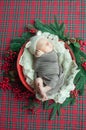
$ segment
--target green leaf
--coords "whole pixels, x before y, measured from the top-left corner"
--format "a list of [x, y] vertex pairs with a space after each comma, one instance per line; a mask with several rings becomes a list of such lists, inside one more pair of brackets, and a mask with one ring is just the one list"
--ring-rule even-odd
[[52, 25], [54, 24], [50, 24], [46, 26], [50, 27], [48, 28], [51, 29], [52, 33], [56, 35], [60, 34], [59, 33], [57, 29], [56, 31], [56, 28]]
[[80, 55], [86, 59], [86, 53], [85, 53], [81, 51], [80, 50]]
[[26, 40], [25, 39], [24, 37], [17, 37], [13, 39], [12, 38], [11, 43], [19, 43], [24, 44]]
[[83, 40], [81, 37], [77, 37], [78, 40]]
[[72, 50], [76, 59], [76, 64], [77, 62], [78, 66], [82, 66], [81, 65], [80, 52], [79, 48], [75, 46], [73, 45], [75, 44], [70, 44], [70, 47]]
[[56, 104], [57, 103], [53, 103], [46, 108], [48, 109], [52, 109]]
[[58, 103], [57, 106], [57, 111], [59, 117], [60, 114], [61, 104]]
[[85, 80], [86, 80], [84, 76], [81, 76], [81, 77], [76, 85], [76, 89], [78, 90], [82, 90], [84, 86], [85, 82]]
[[50, 118], [52, 121], [55, 117], [57, 112], [57, 107], [58, 107], [56, 103], [52, 111]]
[[50, 29], [52, 29], [56, 34], [58, 30], [56, 29], [55, 25], [50, 23], [49, 25], [48, 25]]
[[12, 51], [19, 51], [19, 49], [20, 49], [22, 45], [19, 43], [11, 43], [10, 48]]
[[48, 101], [44, 101], [43, 104], [43, 109], [48, 109], [48, 105], [49, 101], [47, 100]]
[[77, 42], [76, 42], [72, 44], [74, 45], [74, 46], [78, 48], [80, 48], [80, 44]]
[[81, 76], [81, 71], [79, 71], [75, 77], [74, 80], [74, 84], [76, 85]]
[[36, 102], [34, 102], [34, 107], [38, 107], [40, 105]]
[[74, 105], [74, 104], [76, 100], [75, 98], [72, 98], [70, 104], [70, 105]]
[[83, 76], [86, 76], [86, 71], [81, 65], [80, 67], [81, 71]]
[[60, 31], [63, 32], [64, 32], [65, 28], [65, 24], [63, 23], [62, 23], [59, 28]]
[[81, 86], [79, 87], [79, 91], [80, 91], [79, 95], [83, 95], [84, 93], [84, 89], [86, 82], [86, 78], [84, 76], [81, 81]]
[[24, 32], [22, 35], [22, 38], [26, 39], [24, 40], [29, 40], [29, 39], [32, 35], [32, 34], [28, 32]]
[[48, 32], [52, 34], [53, 34], [53, 32], [48, 26], [44, 24], [38, 19], [36, 19], [35, 22], [35, 24], [34, 24], [37, 29], [42, 31], [43, 32]]
[[52, 111], [50, 118], [52, 121], [54, 119], [57, 113], [58, 113], [59, 116], [60, 114], [60, 112], [61, 104], [57, 103], [55, 103], [53, 108]]
[[56, 16], [54, 16], [54, 21], [57, 31], [59, 28], [59, 23], [57, 21]]
[[60, 39], [65, 40], [69, 39], [64, 35], [64, 32], [65, 26], [63, 22], [60, 26], [60, 23], [59, 25], [56, 19], [56, 18], [55, 16], [54, 23], [53, 24], [49, 24], [48, 26], [48, 24], [44, 24], [38, 19], [35, 20], [35, 26], [37, 29], [42, 31], [43, 32], [48, 32], [55, 35], [58, 35]]
[[39, 105], [39, 103], [35, 101], [33, 101], [35, 100], [31, 98], [30, 100], [29, 98], [29, 105], [28, 106], [24, 106], [23, 109], [34, 109], [38, 107]]
[[54, 106], [57, 104], [54, 102], [51, 104], [49, 104], [49, 101], [45, 101], [44, 103], [43, 101], [43, 108], [47, 110], [54, 108]]
[[69, 103], [70, 105], [70, 103], [72, 99], [70, 96], [69, 98], [68, 98], [63, 102], [62, 107], [67, 106]]

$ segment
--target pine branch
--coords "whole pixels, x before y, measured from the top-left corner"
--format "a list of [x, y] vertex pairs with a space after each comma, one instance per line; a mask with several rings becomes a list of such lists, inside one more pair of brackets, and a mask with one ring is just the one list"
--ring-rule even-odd
[[76, 100], [76, 98], [72, 98], [70, 104], [70, 105], [74, 105], [74, 104]]
[[29, 40], [30, 37], [33, 36], [32, 34], [28, 32], [24, 32], [22, 35], [22, 39], [23, 38], [26, 40], [24, 41]]
[[10, 43], [21, 43], [22, 44], [26, 42], [24, 41], [26, 41], [24, 37], [16, 37], [10, 41], [12, 42]]
[[85, 79], [83, 75], [82, 78], [81, 76], [77, 84], [76, 85], [76, 89], [78, 90], [83, 89], [84, 83], [85, 83]]
[[80, 55], [86, 59], [86, 54], [84, 52], [80, 51]]
[[63, 32], [64, 32], [65, 28], [65, 24], [63, 23], [62, 23], [59, 28], [60, 31]]
[[10, 48], [12, 51], [19, 51], [19, 49], [20, 49], [22, 45], [19, 43], [11, 43]]
[[35, 27], [39, 30], [41, 30], [43, 32], [48, 32], [55, 35], [58, 35], [60, 39], [65, 40], [63, 39], [67, 39], [68, 38], [64, 35], [64, 31], [65, 27], [64, 29], [64, 23], [63, 23], [60, 25], [58, 24], [56, 20], [55, 20], [54, 24], [48, 24], [50, 25], [44, 24], [38, 19], [36, 19], [35, 23]]
[[66, 99], [61, 106], [64, 107], [70, 104], [72, 100], [72, 98], [70, 97]]
[[56, 29], [58, 30], [59, 28], [60, 27], [58, 22], [57, 21], [56, 16], [54, 16], [54, 21]]
[[81, 65], [80, 52], [79, 48], [73, 44], [71, 42], [70, 47], [72, 50], [76, 59], [76, 64], [77, 62], [78, 66], [82, 66]]
[[56, 105], [52, 110], [52, 112], [50, 118], [52, 121], [55, 117], [57, 112], [57, 103]]
[[81, 76], [81, 71], [79, 71], [76, 76], [74, 80], [74, 81], [75, 86], [79, 80]]
[[46, 109], [47, 111], [48, 107], [49, 100], [44, 102], [43, 103], [43, 109]]
[[39, 30], [41, 30], [43, 32], [50, 32], [52, 35], [52, 30], [50, 30], [50, 29], [45, 26], [47, 25], [45, 25], [38, 19], [36, 19], [35, 22], [34, 26]]

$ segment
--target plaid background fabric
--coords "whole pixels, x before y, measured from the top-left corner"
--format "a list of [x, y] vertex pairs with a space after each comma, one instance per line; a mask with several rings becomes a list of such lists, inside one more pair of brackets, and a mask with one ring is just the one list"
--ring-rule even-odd
[[[13, 37], [19, 36], [23, 33], [24, 29], [24, 26], [29, 23], [33, 23], [35, 18], [38, 18], [45, 23], [49, 23], [54, 21], [54, 16], [55, 14], [59, 23], [64, 22], [66, 25], [66, 29], [68, 33], [69, 31], [71, 36], [82, 37], [85, 41], [86, 39], [86, 0], [0, 0], [0, 82], [3, 78], [3, 73], [1, 69], [1, 65], [3, 61], [3, 57], [5, 50], [9, 49], [10, 41]], [[22, 110], [22, 106], [26, 105], [26, 102], [20, 101], [15, 99], [14, 94], [10, 91], [6, 91], [0, 90], [0, 130], [52, 130], [85, 130], [86, 128], [86, 91], [84, 95], [84, 96], [79, 97], [75, 105], [66, 107], [63, 109], [61, 109], [61, 116], [58, 117], [57, 114], [55, 120], [51, 121], [47, 119], [49, 119], [49, 112], [51, 111], [46, 111], [42, 109], [42, 105], [40, 108], [41, 109], [36, 112], [36, 114], [31, 114], [26, 110]]]

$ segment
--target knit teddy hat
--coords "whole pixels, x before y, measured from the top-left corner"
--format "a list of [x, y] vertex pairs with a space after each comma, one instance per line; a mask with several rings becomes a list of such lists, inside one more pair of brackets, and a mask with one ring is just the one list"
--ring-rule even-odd
[[59, 41], [59, 37], [57, 35], [51, 34], [48, 32], [43, 32], [43, 33], [40, 31], [38, 31], [36, 35], [31, 38], [30, 39], [29, 43], [28, 41], [25, 47], [28, 48], [31, 54], [35, 55], [37, 42], [40, 40], [38, 39], [45, 38], [53, 44], [58, 42]]
[[29, 43], [28, 41], [25, 47], [28, 48], [31, 54], [35, 55], [37, 42], [42, 38], [44, 38], [44, 37], [41, 32], [42, 31], [38, 31], [38, 33], [30, 39]]

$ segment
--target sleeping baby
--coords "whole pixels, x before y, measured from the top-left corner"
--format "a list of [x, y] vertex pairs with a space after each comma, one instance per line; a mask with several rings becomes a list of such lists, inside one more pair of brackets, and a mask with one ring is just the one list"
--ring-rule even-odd
[[30, 53], [34, 55], [35, 59], [34, 65], [35, 75], [34, 80], [35, 78], [34, 82], [35, 84], [35, 89], [36, 93], [38, 93], [39, 94], [42, 101], [44, 101], [48, 100], [48, 96], [49, 96], [59, 91], [64, 83], [64, 78], [63, 69], [61, 65], [59, 63], [58, 58], [58, 54], [55, 52], [54, 47], [51, 41], [50, 41], [46, 38], [43, 36], [35, 36], [31, 38], [29, 44], [27, 45]]

